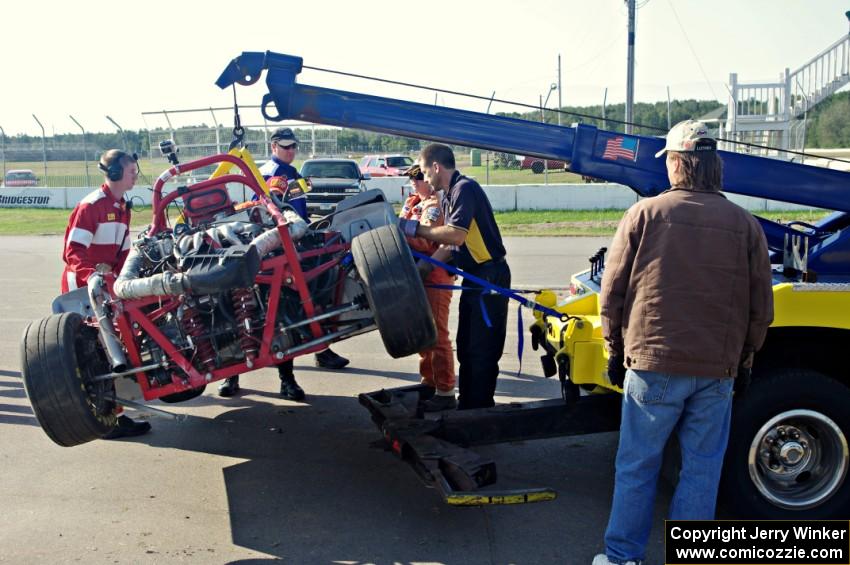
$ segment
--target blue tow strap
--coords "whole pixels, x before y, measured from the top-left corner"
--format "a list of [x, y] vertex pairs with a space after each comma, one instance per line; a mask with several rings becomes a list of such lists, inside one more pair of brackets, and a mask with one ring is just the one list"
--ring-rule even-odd
[[539, 304], [520, 295], [517, 291], [501, 287], [453, 266], [411, 249], [413, 256], [445, 270], [453, 274], [461, 276], [465, 279], [478, 284], [481, 288], [437, 284], [427, 285], [431, 288], [443, 290], [472, 290], [481, 292], [479, 299], [483, 318], [488, 328], [492, 327], [492, 323], [489, 317], [484, 301], [485, 292], [502, 295], [519, 302], [518, 309], [518, 351], [519, 365], [518, 376], [521, 372], [524, 343], [524, 331], [521, 313], [523, 306], [557, 318], [564, 322], [569, 320], [570, 316]]

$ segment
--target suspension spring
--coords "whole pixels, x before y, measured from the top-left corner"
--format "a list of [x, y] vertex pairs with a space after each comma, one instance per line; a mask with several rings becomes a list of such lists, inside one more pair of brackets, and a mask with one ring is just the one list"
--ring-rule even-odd
[[245, 355], [245, 362], [248, 367], [253, 367], [253, 360], [256, 356], [259, 350], [259, 344], [254, 335], [255, 327], [258, 327], [257, 312], [258, 308], [256, 298], [252, 288], [236, 288], [231, 291], [231, 299], [233, 304], [234, 314], [238, 325], [239, 343]]
[[210, 372], [215, 369], [216, 354], [209, 337], [204, 337], [205, 331], [199, 312], [192, 306], [186, 303], [183, 310], [182, 324], [185, 332], [191, 339], [196, 348], [197, 361]]

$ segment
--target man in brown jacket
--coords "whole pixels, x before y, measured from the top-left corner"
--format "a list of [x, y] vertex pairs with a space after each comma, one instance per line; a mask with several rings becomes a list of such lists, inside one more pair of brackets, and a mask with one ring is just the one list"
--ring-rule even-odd
[[672, 127], [663, 150], [655, 156], [665, 155], [671, 189], [655, 197], [642, 200], [627, 211], [617, 230], [603, 276], [600, 299], [603, 332], [609, 354], [608, 375], [612, 383], [623, 388], [622, 418], [611, 516], [605, 536], [606, 552], [594, 558], [593, 565], [640, 563], [644, 558], [651, 527], [656, 487], [664, 446], [675, 431], [681, 444], [682, 468], [670, 509], [670, 520], [713, 520], [717, 490], [729, 432], [733, 383], [741, 368], [747, 372], [773, 318], [772, 279], [765, 237], [756, 219], [721, 195], [722, 164], [714, 140], [703, 123], [689, 120]]

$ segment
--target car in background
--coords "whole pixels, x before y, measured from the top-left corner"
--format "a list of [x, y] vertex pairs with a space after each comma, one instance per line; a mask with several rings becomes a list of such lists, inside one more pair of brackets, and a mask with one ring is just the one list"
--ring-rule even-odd
[[562, 170], [568, 170], [568, 163], [562, 160], [547, 159], [544, 165], [544, 158], [526, 156], [521, 158], [520, 169], [523, 170], [531, 169], [534, 174], [542, 174], [547, 167], [549, 171]]
[[29, 187], [38, 185], [38, 179], [32, 170], [26, 169], [17, 169], [7, 171], [3, 182], [3, 187]]
[[373, 177], [396, 176], [403, 176], [410, 167], [414, 164], [414, 160], [409, 156], [397, 154], [389, 155], [367, 155], [362, 158], [360, 162], [360, 171]]
[[301, 176], [308, 180], [312, 186], [307, 195], [307, 205], [308, 213], [318, 215], [326, 215], [333, 212], [336, 208], [337, 204], [349, 196], [362, 192], [366, 190], [364, 181], [369, 180], [370, 175], [362, 173], [356, 161], [350, 159], [332, 158], [307, 159], [302, 165], [300, 171]]

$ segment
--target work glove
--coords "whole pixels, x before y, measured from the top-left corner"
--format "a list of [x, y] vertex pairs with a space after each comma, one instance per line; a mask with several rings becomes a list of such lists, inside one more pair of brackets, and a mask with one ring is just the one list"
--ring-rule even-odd
[[622, 389], [623, 388], [626, 374], [626, 369], [624, 365], [624, 358], [623, 354], [618, 353], [609, 355], [607, 370], [609, 381], [614, 385]]
[[431, 263], [420, 259], [416, 263], [416, 267], [419, 275], [422, 281], [424, 282], [433, 270], [435, 266]]
[[752, 368], [754, 360], [754, 352], [745, 350], [741, 357], [736, 377], [733, 386], [733, 393], [736, 398], [742, 397], [746, 392], [751, 382], [752, 372]]
[[742, 365], [738, 367], [738, 372], [733, 385], [733, 393], [735, 398], [738, 399], [742, 397], [746, 392], [751, 382], [752, 373], [752, 369]]
[[399, 227], [403, 234], [408, 237], [416, 237], [416, 232], [419, 225], [419, 221], [400, 218], [398, 224]]

